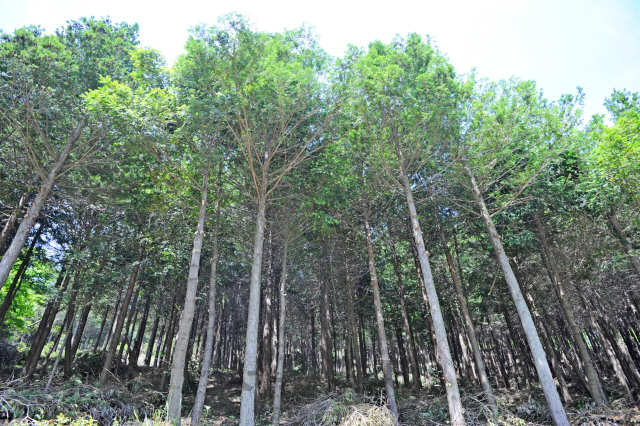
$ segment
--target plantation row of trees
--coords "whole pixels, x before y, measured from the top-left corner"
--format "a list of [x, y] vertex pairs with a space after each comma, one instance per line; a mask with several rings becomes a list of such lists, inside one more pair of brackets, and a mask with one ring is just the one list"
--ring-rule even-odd
[[[196, 26], [176, 63], [169, 69], [158, 51], [138, 47], [137, 25], [85, 18], [50, 34], [32, 26], [0, 37], [0, 170], [2, 323], [4, 337], [25, 352], [17, 368], [25, 381], [39, 380], [47, 390], [60, 371], [66, 379], [76, 374], [74, 359], [83, 351], [101, 355], [101, 368], [94, 380], [103, 385], [117, 377], [130, 377], [145, 366], [162, 372], [159, 388], [167, 392], [167, 418], [173, 423], [190, 410], [193, 424], [201, 420], [210, 368], [237, 369], [243, 379], [240, 424], [250, 426], [264, 409], [272, 410], [272, 424], [279, 424], [284, 370], [322, 376], [328, 390], [343, 378], [360, 394], [371, 377], [383, 380], [387, 407], [398, 416], [395, 391], [400, 386], [446, 393], [451, 425], [466, 425], [461, 393], [480, 392], [486, 404], [495, 410], [495, 388], [540, 388], [556, 425], [569, 425], [564, 406], [586, 399], [601, 407], [619, 395], [636, 402], [640, 385], [640, 295], [636, 292], [640, 277], [640, 96], [616, 90], [606, 104], [611, 120], [596, 115], [583, 127], [581, 113], [582, 91], [549, 102], [533, 82], [516, 80], [493, 82], [458, 73], [429, 40], [414, 33], [386, 44], [376, 40], [365, 49], [351, 47], [341, 59], [327, 56], [308, 27], [279, 33], [258, 32], [240, 15], [228, 15], [214, 27]], [[181, 407], [190, 376], [196, 393], [194, 407]]]

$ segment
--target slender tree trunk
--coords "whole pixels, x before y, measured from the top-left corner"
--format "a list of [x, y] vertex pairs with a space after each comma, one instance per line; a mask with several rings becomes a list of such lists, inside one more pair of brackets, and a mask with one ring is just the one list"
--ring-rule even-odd
[[[220, 220], [220, 173], [219, 171], [218, 182], [218, 190], [216, 195], [215, 210], [215, 224], [213, 236], [213, 251], [211, 259], [211, 265], [208, 298], [208, 318], [206, 332], [206, 338], [200, 377], [197, 391], [191, 418], [191, 424], [195, 426], [198, 424], [201, 418], [205, 399], [210, 367], [213, 351], [216, 314], [215, 308], [216, 288], [218, 253], [218, 240]], [[218, 319], [218, 323], [222, 322]]]
[[119, 309], [121, 309], [120, 303], [122, 296], [122, 289], [120, 289], [116, 303], [114, 306], [114, 311], [107, 333], [102, 350], [103, 353], [107, 348], [110, 342], [113, 335], [114, 327], [116, 323], [118, 317]]
[[23, 372], [25, 378], [30, 379], [36, 371], [37, 364], [45, 344], [54, 322], [60, 306], [62, 296], [65, 292], [71, 277], [71, 273], [66, 272], [66, 266], [63, 265], [55, 285], [58, 291], [52, 300], [48, 303], [29, 351], [27, 355]]
[[160, 296], [158, 302], [158, 304], [156, 308], [154, 321], [148, 344], [144, 362], [144, 366], [150, 366], [152, 355], [153, 357], [153, 351], [156, 341], [159, 323], [160, 321], [162, 308], [164, 297]]
[[[573, 312], [570, 306], [562, 283], [560, 279], [553, 255], [550, 250], [546, 238], [546, 233], [542, 224], [540, 215], [540, 211], [536, 211], [534, 215], [540, 247], [540, 252], [542, 259], [558, 298], [573, 339], [577, 347], [586, 375], [589, 393], [597, 406], [607, 406], [607, 400], [601, 385], [600, 380], [593, 364], [581, 331], [577, 326]], [[580, 375], [580, 370], [575, 372]]]
[[144, 244], [140, 243], [138, 251], [137, 259], [134, 265], [133, 265], [128, 287], [122, 302], [122, 306], [119, 313], [114, 331], [112, 336], [99, 379], [99, 383], [103, 386], [105, 384], [108, 377], [118, 344], [119, 344], [122, 331], [127, 312], [127, 308], [131, 300], [141, 262], [142, 262], [144, 254]]
[[626, 237], [619, 224], [615, 215], [615, 211], [611, 210], [607, 215], [608, 219], [612, 226], [614, 234], [619, 241], [623, 247], [625, 252], [628, 255], [633, 268], [638, 276], [640, 277], [640, 262], [639, 257], [633, 254], [633, 248], [631, 244]]
[[[451, 426], [459, 426], [466, 425], [463, 413], [463, 409], [460, 397], [455, 370], [451, 356], [441, 309], [433, 280], [427, 251], [425, 247], [408, 177], [405, 171], [401, 170], [401, 178], [408, 205], [414, 241], [417, 252], [433, 325], [435, 334], [435, 342], [438, 348], [438, 352], [443, 373], [443, 378], [446, 382], [446, 391], [451, 422]], [[402, 164], [402, 155], [398, 147], [397, 154]]]
[[5, 298], [0, 308], [0, 327], [4, 325], [5, 318], [10, 308], [13, 301], [21, 286], [25, 274], [32, 256], [33, 251], [36, 244], [39, 239], [45, 224], [41, 224], [36, 232], [21, 264], [10, 286], [7, 291]]
[[333, 353], [333, 342], [331, 328], [330, 304], [328, 296], [327, 282], [324, 278], [320, 278], [320, 310], [321, 348], [322, 370], [327, 386], [330, 391], [333, 390], [334, 382]]
[[106, 322], [110, 308], [110, 306], [107, 306], [103, 315], [98, 335], [97, 335], [93, 349], [93, 354], [96, 354], [99, 346]]
[[264, 316], [262, 338], [262, 373], [259, 390], [261, 399], [264, 400], [267, 396], [271, 394], [271, 386], [272, 340], [273, 290], [274, 285], [273, 252], [272, 233], [270, 230], [269, 235], [269, 250], [267, 262], [266, 281], [266, 287], [264, 291], [264, 297], [263, 310]]
[[224, 321], [225, 307], [226, 306], [224, 294], [223, 295], [220, 308], [219, 322], [218, 320], [216, 327], [214, 349], [213, 347], [212, 363], [215, 368], [221, 365], [220, 356], [220, 349], [222, 345], [222, 325]]
[[279, 286], [279, 317], [278, 338], [277, 361], [276, 378], [275, 382], [272, 423], [276, 426], [280, 424], [281, 404], [281, 398], [283, 381], [284, 361], [285, 322], [286, 318], [286, 294], [285, 290], [287, 269], [287, 261], [289, 238], [289, 225], [285, 222], [286, 230], [284, 237], [284, 241], [282, 265], [282, 269]]
[[[266, 223], [266, 194], [264, 190], [260, 194], [258, 204], [254, 242], [248, 309], [248, 316], [246, 328], [246, 343], [244, 357], [244, 363], [240, 421], [241, 426], [254, 426], [255, 398], [257, 374], [258, 336], [260, 301], [260, 287], [265, 227]], [[266, 186], [263, 178], [263, 188]]]
[[474, 362], [479, 378], [482, 389], [487, 399], [488, 405], [495, 411], [495, 401], [484, 363], [482, 353], [479, 346], [471, 313], [469, 309], [460, 275], [456, 270], [453, 258], [449, 249], [448, 242], [441, 225], [439, 228], [439, 235], [445, 254], [448, 266], [454, 285], [456, 294], [465, 325], [465, 330], [471, 346]]
[[167, 420], [175, 425], [180, 422], [180, 416], [185, 366], [190, 334], [194, 316], [201, 252], [204, 236], [204, 226], [206, 215], [210, 161], [207, 161], [203, 175], [201, 201], [196, 232], [194, 238], [184, 306], [180, 319], [171, 370], [171, 375], [167, 407]]
[[356, 366], [356, 376], [357, 389], [359, 393], [363, 393], [364, 374], [359, 342], [358, 335], [356, 328], [353, 301], [353, 287], [350, 276], [346, 256], [346, 250], [343, 250], [345, 274], [347, 301], [347, 325], [349, 329], [348, 332], [351, 346], [352, 344]]
[[[10, 235], [18, 221], [18, 215], [22, 210], [24, 208], [30, 197], [30, 191], [24, 192], [19, 200], [18, 205], [11, 214], [7, 220], [0, 234], [0, 252], [4, 252], [3, 248], [8, 240]], [[35, 184], [35, 179], [33, 179]], [[35, 177], [37, 178], [37, 174]]]
[[555, 425], [570, 426], [569, 422], [551, 374], [544, 350], [531, 315], [525, 301], [515, 276], [511, 268], [503, 246], [487, 208], [474, 176], [468, 164], [464, 164], [464, 168], [470, 180], [473, 194], [488, 232], [497, 257], [519, 316], [522, 322], [536, 367], [542, 388]]
[[81, 338], [83, 334], [88, 318], [92, 305], [91, 303], [87, 303], [82, 312], [79, 322], [77, 326], [76, 331], [73, 337], [73, 341], [71, 349], [71, 362], [74, 359], [80, 344]]
[[530, 381], [529, 370], [527, 360], [527, 354], [525, 350], [522, 346], [519, 337], [511, 320], [506, 303], [502, 303], [502, 309], [503, 315], [511, 336], [512, 341], [516, 348], [520, 362], [524, 378], [525, 384], [526, 389], [530, 389]]
[[[135, 321], [137, 317], [138, 312], [137, 308], [137, 304], [140, 292], [140, 285], [138, 285], [137, 289], [134, 293], [130, 308], [128, 309], [129, 313], [126, 324], [124, 327], [124, 336], [120, 344], [118, 353], [117, 357], [115, 361], [115, 368], [116, 374], [118, 374], [123, 356], [125, 347], [130, 345], [132, 330], [132, 324], [134, 324], [133, 328], [135, 328]], [[139, 272], [139, 276], [142, 276], [142, 268]]]
[[421, 382], [418, 363], [413, 336], [409, 321], [409, 317], [407, 312], [402, 275], [395, 248], [395, 245], [392, 241], [391, 246], [391, 250], [393, 265], [396, 276], [399, 291], [400, 305], [403, 322], [403, 329], [406, 337], [409, 354], [411, 370], [413, 378], [413, 388], [418, 391], [421, 387]]
[[165, 389], [167, 379], [169, 376], [165, 370], [165, 366], [167, 366], [171, 363], [173, 343], [176, 331], [178, 327], [178, 310], [174, 308], [172, 315], [172, 319], [169, 326], [167, 330], [167, 335], [165, 339], [165, 343], [163, 349], [161, 364], [162, 374], [160, 389]]
[[[73, 331], [73, 325], [75, 317], [75, 310], [71, 309], [67, 314], [65, 342], [60, 347], [58, 355], [50, 373], [49, 378], [45, 386], [44, 391], [45, 395], [49, 390], [57, 369], [63, 353], [70, 345], [71, 340]], [[46, 371], [46, 362], [44, 367]]]
[[394, 122], [392, 124], [392, 131], [396, 154], [400, 167], [400, 178], [407, 202], [415, 246], [418, 256], [435, 332], [436, 342], [438, 347], [446, 385], [446, 389], [451, 425], [456, 426], [466, 425], [463, 413], [463, 409], [460, 397], [454, 365], [452, 360], [441, 310], [433, 280], [427, 252], [424, 243], [421, 229], [413, 199], [411, 187], [405, 166], [404, 158], [397, 129]]
[[383, 374], [384, 378], [388, 407], [397, 419], [398, 414], [393, 384], [392, 369], [387, 342], [379, 287], [370, 226], [369, 221], [369, 208], [368, 201], [363, 201], [363, 216], [368, 255], [371, 284], [373, 291], [374, 303], [377, 327], [379, 348], [381, 353]]
[[[75, 277], [72, 292], [68, 304], [66, 317], [67, 319], [67, 332], [64, 343], [61, 348], [61, 355], [64, 349], [65, 354], [64, 378], [68, 380], [71, 376], [71, 368], [73, 327], [76, 313], [75, 304], [79, 285], [77, 272]], [[52, 371], [52, 377], [55, 372], [55, 367]]]
[[138, 363], [138, 359], [141, 351], [143, 342], [150, 309], [151, 300], [150, 296], [147, 296], [147, 300], [145, 306], [143, 314], [137, 333], [133, 349], [130, 353], [129, 358], [129, 368], [136, 367]]
[[80, 137], [86, 121], [82, 118], [70, 136], [63, 150], [59, 155], [45, 179], [41, 188], [33, 202], [22, 220], [10, 245], [0, 261], [0, 290], [4, 285], [12, 268], [18, 257], [28, 237], [30, 231], [36, 222], [40, 213], [67, 158], [71, 152], [75, 144]]

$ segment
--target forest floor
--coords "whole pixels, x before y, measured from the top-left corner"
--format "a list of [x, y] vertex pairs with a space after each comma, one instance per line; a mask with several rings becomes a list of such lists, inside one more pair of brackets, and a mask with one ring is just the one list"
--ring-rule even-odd
[[[141, 368], [128, 373], [123, 366], [120, 377], [129, 377], [100, 388], [92, 385], [96, 382], [94, 374], [75, 376], [68, 380], [58, 377], [48, 393], [43, 392], [45, 378], [25, 384], [5, 373], [0, 385], [0, 424], [13, 424], [83, 426], [169, 426], [163, 420], [163, 406], [166, 395], [157, 390], [162, 376], [155, 369]], [[392, 426], [396, 424], [381, 398], [384, 383], [371, 379], [365, 383], [365, 396], [353, 393], [345, 381], [338, 381], [335, 390], [329, 394], [319, 377], [291, 374], [285, 377], [281, 424], [307, 426]], [[498, 408], [495, 416], [476, 394], [463, 391], [463, 402], [468, 425], [534, 426], [551, 424], [542, 393], [537, 389], [526, 391], [511, 389], [499, 389], [495, 391]], [[204, 425], [229, 426], [238, 424], [242, 385], [239, 373], [232, 371], [212, 370], [203, 415]], [[417, 392], [400, 386], [396, 391], [400, 425], [448, 425], [446, 396], [436, 387], [430, 391], [423, 390]], [[623, 400], [611, 398], [611, 406], [605, 410], [591, 407], [585, 398], [577, 398], [566, 408], [572, 425], [590, 426], [621, 425], [640, 425], [640, 412], [637, 407], [626, 404]], [[192, 406], [197, 383], [192, 376], [185, 390], [183, 426], [190, 423], [188, 410]], [[268, 425], [271, 414], [271, 400], [265, 400], [257, 412], [256, 425]], [[80, 369], [87, 373], [93, 373], [94, 367], [90, 358], [79, 357]]]

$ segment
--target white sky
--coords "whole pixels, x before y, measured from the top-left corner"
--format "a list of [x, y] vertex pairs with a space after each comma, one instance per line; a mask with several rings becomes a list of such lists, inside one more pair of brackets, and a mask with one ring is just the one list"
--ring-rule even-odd
[[585, 116], [605, 112], [602, 104], [613, 88], [640, 91], [640, 0], [500, 0], [488, 1], [478, 0], [366, 1], [332, 0], [308, 2], [280, 0], [263, 1], [237, 0], [227, 2], [184, 0], [164, 3], [129, 0], [92, 1], [88, 0], [0, 0], [0, 27], [5, 33], [28, 24], [40, 25], [50, 31], [82, 16], [109, 17], [115, 21], [139, 22], [141, 44], [159, 49], [170, 62], [181, 53], [189, 28], [199, 23], [215, 25], [219, 16], [234, 11], [244, 14], [262, 30], [274, 31], [297, 27], [303, 23], [314, 26], [325, 49], [332, 55], [342, 55], [348, 43], [363, 47], [376, 38], [387, 42], [396, 34], [415, 32], [432, 36], [460, 73], [466, 73], [474, 66], [479, 75], [495, 80], [515, 76], [536, 81], [550, 99], [557, 99], [562, 93], [575, 93], [575, 86], [582, 86], [586, 93]]

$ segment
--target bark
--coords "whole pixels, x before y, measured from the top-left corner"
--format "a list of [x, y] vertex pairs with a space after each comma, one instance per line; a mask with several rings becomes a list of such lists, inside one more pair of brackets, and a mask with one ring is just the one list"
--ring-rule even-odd
[[555, 425], [569, 426], [569, 422], [552, 377], [544, 350], [536, 329], [533, 319], [525, 301], [516, 278], [511, 268], [503, 246], [492, 219], [485, 204], [481, 191], [468, 164], [464, 164], [464, 169], [470, 180], [472, 192], [487, 230], [497, 258], [523, 326], [534, 360], [539, 379]]
[[35, 224], [43, 207], [64, 164], [72, 150], [75, 144], [80, 137], [86, 121], [82, 118], [70, 136], [64, 148], [54, 163], [46, 178], [44, 178], [43, 184], [36, 197], [22, 220], [10, 245], [0, 261], [0, 290], [4, 285], [12, 268], [18, 257], [28, 237], [28, 234]]
[[513, 324], [510, 317], [507, 306], [503, 302], [502, 307], [502, 311], [510, 333], [512, 342], [516, 349], [524, 378], [525, 384], [526, 389], [530, 389], [530, 378], [528, 365], [527, 360], [527, 354], [521, 344], [521, 342]]
[[166, 381], [169, 376], [164, 369], [165, 366], [169, 365], [172, 358], [172, 351], [174, 338], [178, 324], [178, 310], [174, 308], [170, 325], [167, 330], [167, 334], [164, 345], [163, 350], [162, 359], [160, 365], [162, 371], [162, 375], [160, 385], [160, 389], [164, 390], [166, 386]]
[[315, 310], [314, 306], [311, 311], [310, 317], [311, 321], [311, 334], [312, 344], [311, 342], [312, 350], [312, 368], [314, 377], [317, 376], [317, 370], [318, 364], [317, 359], [316, 336], [315, 332], [316, 328], [315, 323], [316, 317]]
[[[45, 386], [44, 391], [45, 394], [48, 393], [50, 387], [63, 353], [70, 345], [73, 329], [73, 325], [75, 317], [75, 310], [70, 306], [71, 310], [67, 310], [66, 323], [66, 332], [65, 341], [63, 345], [61, 345], [55, 362], [50, 373], [49, 378]], [[44, 368], [46, 369], [46, 362]], [[65, 374], [66, 377], [66, 371]]]
[[25, 378], [30, 379], [36, 371], [37, 364], [43, 349], [46, 343], [47, 337], [49, 335], [59, 309], [62, 297], [67, 287], [71, 277], [70, 273], [66, 271], [66, 266], [63, 265], [54, 288], [60, 289], [54, 297], [47, 305], [35, 336], [26, 358], [25, 365], [23, 369], [23, 374]]
[[272, 344], [272, 321], [273, 309], [272, 305], [273, 301], [273, 278], [274, 274], [273, 263], [273, 255], [272, 232], [269, 232], [269, 251], [267, 263], [267, 268], [266, 287], [264, 293], [264, 299], [263, 308], [264, 316], [262, 338], [262, 374], [260, 382], [260, 397], [264, 400], [267, 396], [271, 394], [271, 384]]
[[140, 243], [136, 261], [132, 268], [129, 284], [126, 291], [113, 333], [101, 372], [99, 379], [99, 382], [103, 387], [108, 377], [116, 350], [119, 343], [123, 327], [127, 312], [127, 308], [131, 300], [141, 262], [142, 262], [145, 248], [143, 243]]
[[492, 389], [487, 374], [483, 358], [478, 342], [473, 321], [466, 298], [460, 274], [456, 269], [444, 231], [440, 225], [439, 230], [439, 235], [444, 251], [451, 277], [453, 281], [456, 294], [465, 325], [465, 329], [472, 351], [475, 366], [480, 381], [481, 387], [486, 397], [488, 404], [494, 412], [496, 408]]
[[359, 393], [363, 392], [364, 375], [358, 335], [356, 328], [354, 311], [353, 296], [353, 287], [350, 276], [346, 256], [346, 250], [343, 250], [347, 299], [347, 325], [348, 329], [349, 343], [353, 349], [353, 358], [355, 358], [356, 368], [356, 377], [357, 389]]
[[631, 244], [622, 230], [618, 222], [614, 211], [612, 209], [607, 215], [609, 221], [612, 226], [613, 232], [616, 237], [620, 243], [623, 247], [625, 252], [628, 255], [633, 268], [638, 276], [640, 278], [640, 260], [637, 256], [633, 254], [633, 248]]
[[[546, 238], [546, 233], [542, 224], [539, 210], [534, 213], [538, 237], [540, 253], [544, 264], [554, 288], [572, 336], [573, 340], [577, 347], [584, 369], [587, 380], [588, 390], [595, 404], [602, 407], [607, 405], [607, 400], [601, 385], [601, 383], [592, 361], [581, 331], [578, 327], [572, 310], [569, 304], [564, 287], [560, 279], [554, 257], [549, 248]], [[580, 370], [575, 372], [580, 375]]]
[[[443, 378], [446, 382], [445, 387], [447, 396], [451, 425], [456, 426], [466, 425], [455, 370], [452, 359], [441, 309], [433, 279], [429, 262], [428, 254], [425, 247], [408, 177], [405, 171], [401, 170], [401, 178], [409, 210], [414, 242], [418, 257], [431, 317], [435, 334], [435, 342], [438, 348], [438, 353], [443, 371]], [[399, 149], [397, 149], [398, 156], [402, 164], [402, 157]]]
[[33, 238], [31, 243], [19, 268], [11, 284], [6, 293], [5, 298], [0, 306], [0, 328], [4, 325], [5, 318], [11, 306], [13, 301], [21, 286], [25, 274], [32, 256], [33, 251], [44, 227], [42, 223]]
[[222, 325], [224, 321], [224, 317], [226, 304], [225, 298], [223, 293], [220, 309], [220, 313], [219, 317], [220, 319], [217, 323], [216, 327], [214, 348], [213, 349], [212, 362], [214, 366], [221, 366], [220, 353], [220, 349], [222, 345]]
[[103, 348], [102, 349], [102, 353], [106, 350], [110, 342], [113, 335], [114, 327], [116, 323], [118, 317], [119, 309], [121, 309], [120, 303], [122, 296], [122, 288], [118, 293], [118, 297], [116, 303], [114, 307], [114, 312], [109, 326], [107, 335], [105, 339]]
[[391, 242], [391, 252], [393, 265], [397, 281], [401, 305], [400, 305], [403, 322], [403, 329], [406, 337], [410, 361], [410, 366], [413, 379], [413, 389], [418, 390], [422, 387], [416, 350], [415, 349], [413, 334], [410, 326], [408, 313], [407, 312], [402, 275], [395, 248], [395, 244]]
[[321, 278], [320, 281], [320, 306], [321, 340], [321, 351], [322, 371], [329, 391], [333, 390], [334, 382], [333, 353], [333, 342], [331, 328], [331, 318], [327, 284], [326, 280]]
[[131, 351], [129, 355], [129, 368], [137, 366], [141, 350], [145, 332], [149, 314], [150, 310], [150, 302], [151, 304], [150, 296], [147, 296], [147, 299], [141, 321], [137, 331], [135, 342]]
[[18, 204], [7, 220], [0, 234], [0, 252], [2, 252], [5, 245], [8, 240], [10, 235], [18, 221], [18, 215], [24, 208], [30, 197], [30, 192], [24, 192], [19, 200]]
[[[195, 426], [198, 424], [201, 418], [205, 399], [211, 361], [213, 353], [214, 335], [216, 324], [216, 313], [215, 308], [216, 288], [218, 253], [218, 239], [220, 220], [220, 180], [219, 178], [215, 209], [215, 224], [213, 236], [213, 250], [211, 260], [210, 278], [208, 296], [208, 317], [204, 350], [199, 382], [191, 418], [191, 424]], [[218, 319], [218, 323], [222, 322]]]
[[195, 310], [196, 298], [201, 252], [204, 236], [204, 225], [206, 216], [210, 162], [207, 161], [203, 175], [201, 199], [197, 226], [193, 242], [193, 247], [188, 275], [187, 287], [183, 311], [180, 317], [179, 328], [175, 345], [174, 353], [171, 370], [171, 375], [167, 407], [167, 420], [174, 424], [180, 423], [180, 416], [185, 366], [191, 331]]
[[78, 292], [78, 288], [80, 285], [80, 277], [81, 275], [80, 270], [77, 270], [74, 279], [71, 295], [69, 299], [67, 307], [66, 322], [68, 333], [67, 333], [59, 355], [62, 354], [62, 349], [64, 349], [65, 354], [64, 375], [65, 379], [69, 379], [72, 373], [71, 369], [72, 353], [73, 325], [76, 313], [76, 300]]
[[88, 318], [92, 305], [91, 303], [88, 303], [83, 310], [75, 332], [73, 337], [73, 341], [71, 349], [71, 362], [74, 359], [80, 344], [81, 338], [83, 334]]
[[378, 340], [382, 362], [382, 366], [388, 407], [397, 419], [398, 415], [397, 407], [395, 397], [395, 393], [393, 385], [392, 370], [388, 347], [381, 302], [376, 266], [371, 235], [371, 229], [369, 221], [369, 206], [366, 200], [363, 209], [363, 216], [368, 255], [371, 284], [373, 291]]
[[106, 322], [107, 317], [110, 310], [110, 306], [107, 306], [103, 315], [100, 328], [93, 348], [93, 354], [97, 353], [98, 348], [99, 346]]
[[279, 320], [278, 335], [277, 364], [275, 386], [274, 392], [273, 413], [272, 422], [275, 426], [280, 424], [281, 402], [282, 386], [283, 384], [284, 358], [285, 324], [286, 316], [286, 294], [285, 290], [287, 270], [287, 261], [289, 238], [289, 226], [286, 222], [286, 230], [284, 238], [284, 243], [282, 264], [282, 268], [279, 286]]
[[[572, 401], [564, 376], [563, 371], [555, 352], [553, 343], [551, 340], [551, 336], [546, 332], [546, 328], [540, 315], [535, 306], [533, 297], [530, 293], [521, 287], [521, 290], [525, 297], [525, 301], [529, 310], [532, 314], [538, 326], [550, 364], [558, 381], [558, 384], [562, 393], [565, 403], [568, 403]], [[522, 278], [518, 281], [522, 282]]]
[[592, 324], [598, 335], [613, 368], [615, 374], [624, 391], [626, 397], [630, 404], [634, 400], [629, 381], [623, 370], [623, 368], [619, 360], [614, 351], [612, 344], [606, 336], [605, 332], [602, 329], [594, 313], [594, 309], [588, 302], [583, 293], [577, 284], [576, 288], [580, 297], [584, 308], [587, 312], [590, 318]]
[[161, 316], [162, 304], [164, 299], [161, 295], [159, 298], [153, 325], [148, 344], [144, 362], [145, 367], [150, 365], [154, 347], [157, 336], [158, 328]]
[[[242, 394], [240, 414], [240, 426], [250, 426], [254, 425], [255, 398], [257, 374], [258, 330], [259, 323], [261, 275], [265, 226], [266, 222], [266, 194], [264, 190], [260, 195], [258, 203], [252, 263], [246, 332]], [[263, 178], [263, 189], [265, 183]]]
[[[119, 347], [119, 351], [115, 361], [115, 371], [118, 372], [119, 371], [124, 352], [125, 347], [130, 345], [131, 336], [132, 332], [132, 323], [135, 329], [135, 321], [137, 317], [138, 312], [137, 308], [137, 304], [140, 292], [140, 285], [138, 285], [137, 289], [134, 293], [133, 299], [129, 308], [129, 313], [126, 324], [124, 327], [124, 336], [121, 342]], [[139, 271], [139, 275], [142, 276], [142, 269]]]

